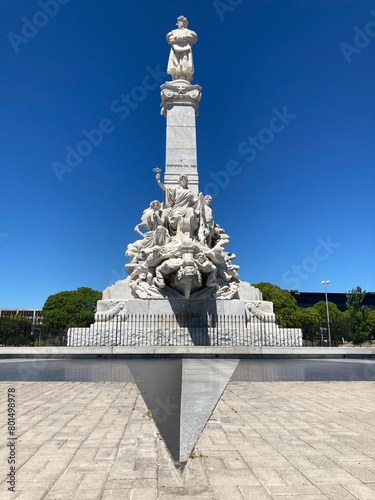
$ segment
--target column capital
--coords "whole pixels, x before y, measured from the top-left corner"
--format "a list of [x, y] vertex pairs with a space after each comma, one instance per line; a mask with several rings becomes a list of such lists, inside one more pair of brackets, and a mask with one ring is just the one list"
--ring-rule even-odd
[[184, 80], [175, 80], [172, 82], [166, 82], [161, 87], [161, 96], [162, 100], [161, 107], [161, 114], [167, 117], [168, 106], [180, 105], [184, 106], [189, 105], [194, 108], [196, 117], [198, 114], [198, 108], [201, 97], [201, 86], [197, 85], [193, 85]]

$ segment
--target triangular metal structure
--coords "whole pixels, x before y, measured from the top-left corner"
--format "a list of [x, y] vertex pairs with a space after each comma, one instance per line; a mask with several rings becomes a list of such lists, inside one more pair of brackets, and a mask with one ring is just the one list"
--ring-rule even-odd
[[146, 405], [168, 448], [176, 466], [185, 464], [207, 422], [238, 365], [239, 360], [225, 359], [182, 359], [169, 360], [158, 359], [145, 361], [135, 360], [128, 360], [127, 362], [137, 385], [142, 395]]

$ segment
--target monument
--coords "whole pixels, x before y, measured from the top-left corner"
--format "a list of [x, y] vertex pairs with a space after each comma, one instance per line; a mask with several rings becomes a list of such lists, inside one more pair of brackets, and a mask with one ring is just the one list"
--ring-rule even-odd
[[192, 47], [197, 41], [197, 34], [188, 28], [188, 20], [181, 15], [177, 20], [177, 28], [166, 35], [170, 50], [167, 71], [173, 79], [161, 85], [161, 113], [166, 117], [166, 161], [163, 183], [160, 168], [153, 168], [156, 181], [161, 190], [162, 201], [154, 200], [144, 211], [134, 231], [141, 237], [127, 246], [126, 255], [131, 261], [125, 265], [128, 277], [107, 288], [98, 304], [94, 324], [89, 328], [71, 328], [68, 333], [68, 346], [125, 345], [132, 346], [197, 345], [300, 346], [302, 342], [301, 330], [280, 328], [276, 323], [272, 303], [263, 301], [261, 292], [246, 282], [241, 281], [238, 272], [239, 266], [234, 263], [236, 255], [227, 250], [230, 238], [225, 229], [218, 224], [214, 217], [211, 197], [199, 191], [195, 122], [201, 97], [201, 86], [192, 84], [194, 69]]

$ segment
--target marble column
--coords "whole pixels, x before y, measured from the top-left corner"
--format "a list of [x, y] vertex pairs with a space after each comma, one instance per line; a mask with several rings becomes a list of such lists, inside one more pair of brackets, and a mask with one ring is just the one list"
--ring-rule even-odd
[[164, 180], [165, 187], [176, 187], [180, 174], [187, 174], [189, 179], [189, 188], [195, 194], [199, 193], [198, 182], [197, 157], [196, 136], [196, 125], [195, 118], [198, 113], [198, 107], [201, 96], [201, 87], [198, 85], [193, 85], [185, 80], [174, 80], [171, 82], [167, 82], [161, 86], [161, 95], [162, 99], [161, 110], [167, 121], [166, 134], [166, 162]]

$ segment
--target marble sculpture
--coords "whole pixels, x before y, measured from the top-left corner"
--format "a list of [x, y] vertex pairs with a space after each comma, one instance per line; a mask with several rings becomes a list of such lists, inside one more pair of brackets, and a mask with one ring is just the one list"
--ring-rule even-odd
[[[144, 210], [140, 223], [134, 229], [143, 238], [128, 245], [126, 255], [131, 259], [131, 263], [125, 266], [129, 274], [129, 285], [134, 295], [140, 298], [204, 298], [233, 298], [238, 291], [240, 279], [237, 271], [240, 267], [231, 262], [236, 258], [235, 254], [224, 251], [230, 240], [224, 229], [219, 226], [213, 219], [211, 204], [211, 196], [200, 193], [196, 196], [189, 189], [188, 176], [182, 173], [176, 187], [166, 187], [161, 181], [161, 169], [154, 168], [156, 181], [164, 193], [164, 202], [152, 201], [150, 207]], [[140, 231], [141, 226], [146, 232]]]
[[201, 86], [191, 83], [194, 71], [192, 46], [197, 40], [196, 33], [188, 29], [188, 20], [181, 15], [177, 20], [177, 28], [167, 34], [167, 42], [171, 45], [167, 71], [173, 78], [161, 86], [161, 112], [167, 120], [166, 141], [166, 159], [164, 182], [161, 181], [161, 169], [154, 168], [155, 179], [161, 190], [160, 200], [151, 201], [134, 230], [140, 238], [127, 246], [126, 255], [131, 261], [125, 265], [128, 277], [107, 288], [97, 306], [96, 321], [90, 328], [73, 328], [68, 331], [68, 345], [281, 345], [296, 346], [302, 343], [301, 331], [280, 328], [276, 325], [273, 304], [262, 300], [262, 293], [248, 283], [241, 281], [238, 272], [239, 266], [234, 263], [236, 255], [227, 250], [231, 238], [214, 218], [211, 197], [199, 191], [197, 162], [195, 121], [201, 96]]

